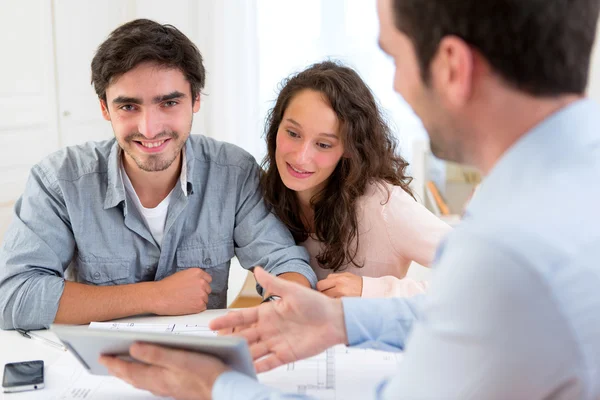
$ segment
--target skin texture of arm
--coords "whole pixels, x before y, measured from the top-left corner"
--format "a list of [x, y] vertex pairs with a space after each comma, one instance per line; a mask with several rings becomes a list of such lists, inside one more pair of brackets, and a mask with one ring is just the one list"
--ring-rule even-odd
[[305, 287], [310, 288], [311, 288], [310, 282], [308, 280], [305, 276], [299, 273], [289, 272], [278, 275], [279, 278], [285, 280], [289, 282], [293, 282]]
[[172, 275], [160, 281], [116, 286], [93, 286], [67, 281], [59, 303], [58, 311], [54, 322], [68, 324], [83, 324], [95, 321], [102, 321], [146, 313], [152, 313], [160, 315], [180, 315], [197, 313], [205, 310], [210, 290], [210, 275], [198, 268], [191, 268]]

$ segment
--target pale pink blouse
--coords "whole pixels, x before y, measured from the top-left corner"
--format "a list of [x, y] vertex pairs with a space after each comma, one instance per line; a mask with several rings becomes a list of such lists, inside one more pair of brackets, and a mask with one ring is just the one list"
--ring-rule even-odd
[[[420, 282], [405, 277], [411, 261], [415, 261], [424, 266], [429, 266], [434, 256], [435, 250], [440, 241], [451, 228], [414, 199], [400, 187], [381, 182], [376, 184], [370, 184], [364, 196], [357, 202], [359, 245], [356, 260], [364, 267], [358, 268], [350, 263], [337, 272], [349, 272], [363, 277], [362, 297], [406, 297], [425, 292], [429, 283], [425, 281]], [[322, 247], [322, 243], [310, 237], [302, 244], [310, 254], [310, 263], [320, 281], [334, 271], [321, 268], [316, 258]], [[390, 191], [389, 200], [386, 188]]]

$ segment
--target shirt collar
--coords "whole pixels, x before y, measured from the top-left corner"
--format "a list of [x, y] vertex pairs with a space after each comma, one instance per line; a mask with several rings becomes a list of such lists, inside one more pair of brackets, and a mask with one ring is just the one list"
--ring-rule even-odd
[[596, 103], [587, 99], [582, 99], [574, 102], [556, 112], [541, 122], [523, 136], [506, 151], [482, 182], [476, 194], [466, 210], [466, 215], [471, 216], [497, 206], [508, 196], [514, 197], [515, 192], [520, 192], [520, 186], [530, 184], [536, 180], [547, 176], [547, 169], [574, 154], [580, 153], [580, 149], [584, 148], [594, 143], [599, 143], [600, 139], [597, 134], [597, 128], [600, 124], [599, 110]]
[[104, 209], [113, 208], [125, 200], [125, 191], [122, 177], [120, 173], [120, 160], [121, 150], [116, 139], [113, 139], [113, 144], [110, 151], [107, 168], [107, 190], [104, 203]]
[[[104, 203], [104, 209], [115, 207], [120, 203], [126, 199], [125, 190], [123, 180], [121, 173], [122, 156], [122, 150], [115, 138], [111, 148], [108, 160], [107, 177], [107, 191]], [[181, 188], [185, 196], [193, 194], [193, 184], [189, 178], [193, 171], [194, 163], [194, 154], [189, 137], [182, 151], [182, 167], [179, 180]]]
[[182, 164], [182, 172], [181, 179], [182, 189], [186, 196], [188, 196], [194, 193], [192, 180], [191, 178], [194, 172], [195, 156], [193, 149], [192, 143], [192, 139], [191, 134], [186, 141], [184, 148], [184, 156]]
[[187, 183], [188, 182], [187, 175], [187, 160], [186, 153], [186, 149], [185, 145], [182, 151], [182, 166], [179, 180], [182, 192], [183, 192], [186, 197], [188, 196]]

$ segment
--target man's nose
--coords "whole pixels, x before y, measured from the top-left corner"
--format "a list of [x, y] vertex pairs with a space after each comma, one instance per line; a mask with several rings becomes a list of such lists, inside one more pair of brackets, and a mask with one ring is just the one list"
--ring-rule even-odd
[[159, 116], [154, 112], [150, 111], [146, 111], [142, 115], [138, 125], [138, 129], [140, 133], [148, 139], [152, 139], [158, 135], [163, 129], [161, 120]]

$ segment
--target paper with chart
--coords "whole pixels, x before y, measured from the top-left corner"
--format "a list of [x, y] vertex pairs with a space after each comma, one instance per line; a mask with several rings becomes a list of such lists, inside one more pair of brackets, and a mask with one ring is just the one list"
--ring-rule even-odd
[[284, 392], [302, 394], [325, 400], [344, 400], [373, 398], [376, 388], [381, 380], [394, 374], [397, 369], [402, 357], [402, 353], [392, 353], [367, 349], [351, 348], [341, 345], [332, 348], [314, 357], [280, 367], [272, 371], [258, 375], [260, 382], [280, 389]]
[[[284, 392], [302, 394], [325, 400], [347, 400], [372, 398], [378, 384], [381, 380], [394, 374], [402, 357], [402, 353], [392, 353], [366, 349], [351, 348], [341, 345], [332, 348], [314, 357], [285, 365], [272, 371], [258, 375], [258, 379], [262, 383], [279, 389]], [[113, 377], [95, 376], [84, 370], [72, 354], [67, 352], [47, 368], [45, 394], [47, 399], [65, 400], [84, 399], [88, 400], [121, 399], [157, 399], [150, 393], [136, 389]], [[173, 334], [212, 336], [216, 334], [205, 325], [183, 324], [102, 323], [92, 323], [89, 327], [97, 329], [140, 331], [145, 332], [169, 332]]]
[[[314, 357], [287, 365], [258, 376], [260, 382], [287, 392], [310, 395], [324, 400], [359, 399], [372, 397], [376, 387], [382, 379], [394, 373], [401, 359], [402, 354], [379, 351], [368, 349], [351, 348], [341, 345], [332, 348]], [[90, 327], [103, 329], [154, 332], [170, 332], [174, 334], [184, 334], [217, 335], [212, 331], [205, 325], [165, 324], [106, 323], [91, 323]]]
[[[372, 398], [378, 383], [384, 378], [394, 374], [401, 359], [401, 353], [390, 353], [364, 349], [347, 348], [343, 346], [336, 346], [314, 357], [286, 365], [258, 376], [260, 382], [269, 386], [277, 388], [284, 392], [303, 394], [326, 400], [348, 400]], [[47, 366], [46, 378], [45, 399], [56, 400], [68, 400], [83, 399], [87, 400], [130, 399], [157, 399], [151, 393], [136, 389], [116, 378], [92, 375], [85, 371], [71, 353], [66, 352], [57, 361]], [[22, 399], [15, 396], [15, 400]]]
[[302, 394], [325, 400], [337, 400], [368, 399], [373, 398], [377, 386], [381, 380], [394, 374], [402, 358], [402, 353], [393, 353], [368, 349], [351, 348], [340, 344], [314, 357], [288, 364], [257, 376], [261, 383], [280, 389], [284, 392]]
[[91, 322], [89, 328], [93, 329], [100, 329], [126, 331], [147, 332], [170, 333], [176, 335], [187, 335], [210, 336], [216, 336], [217, 332], [209, 329], [207, 325], [197, 324], [158, 324], [136, 323], [122, 323], [100, 322]]

